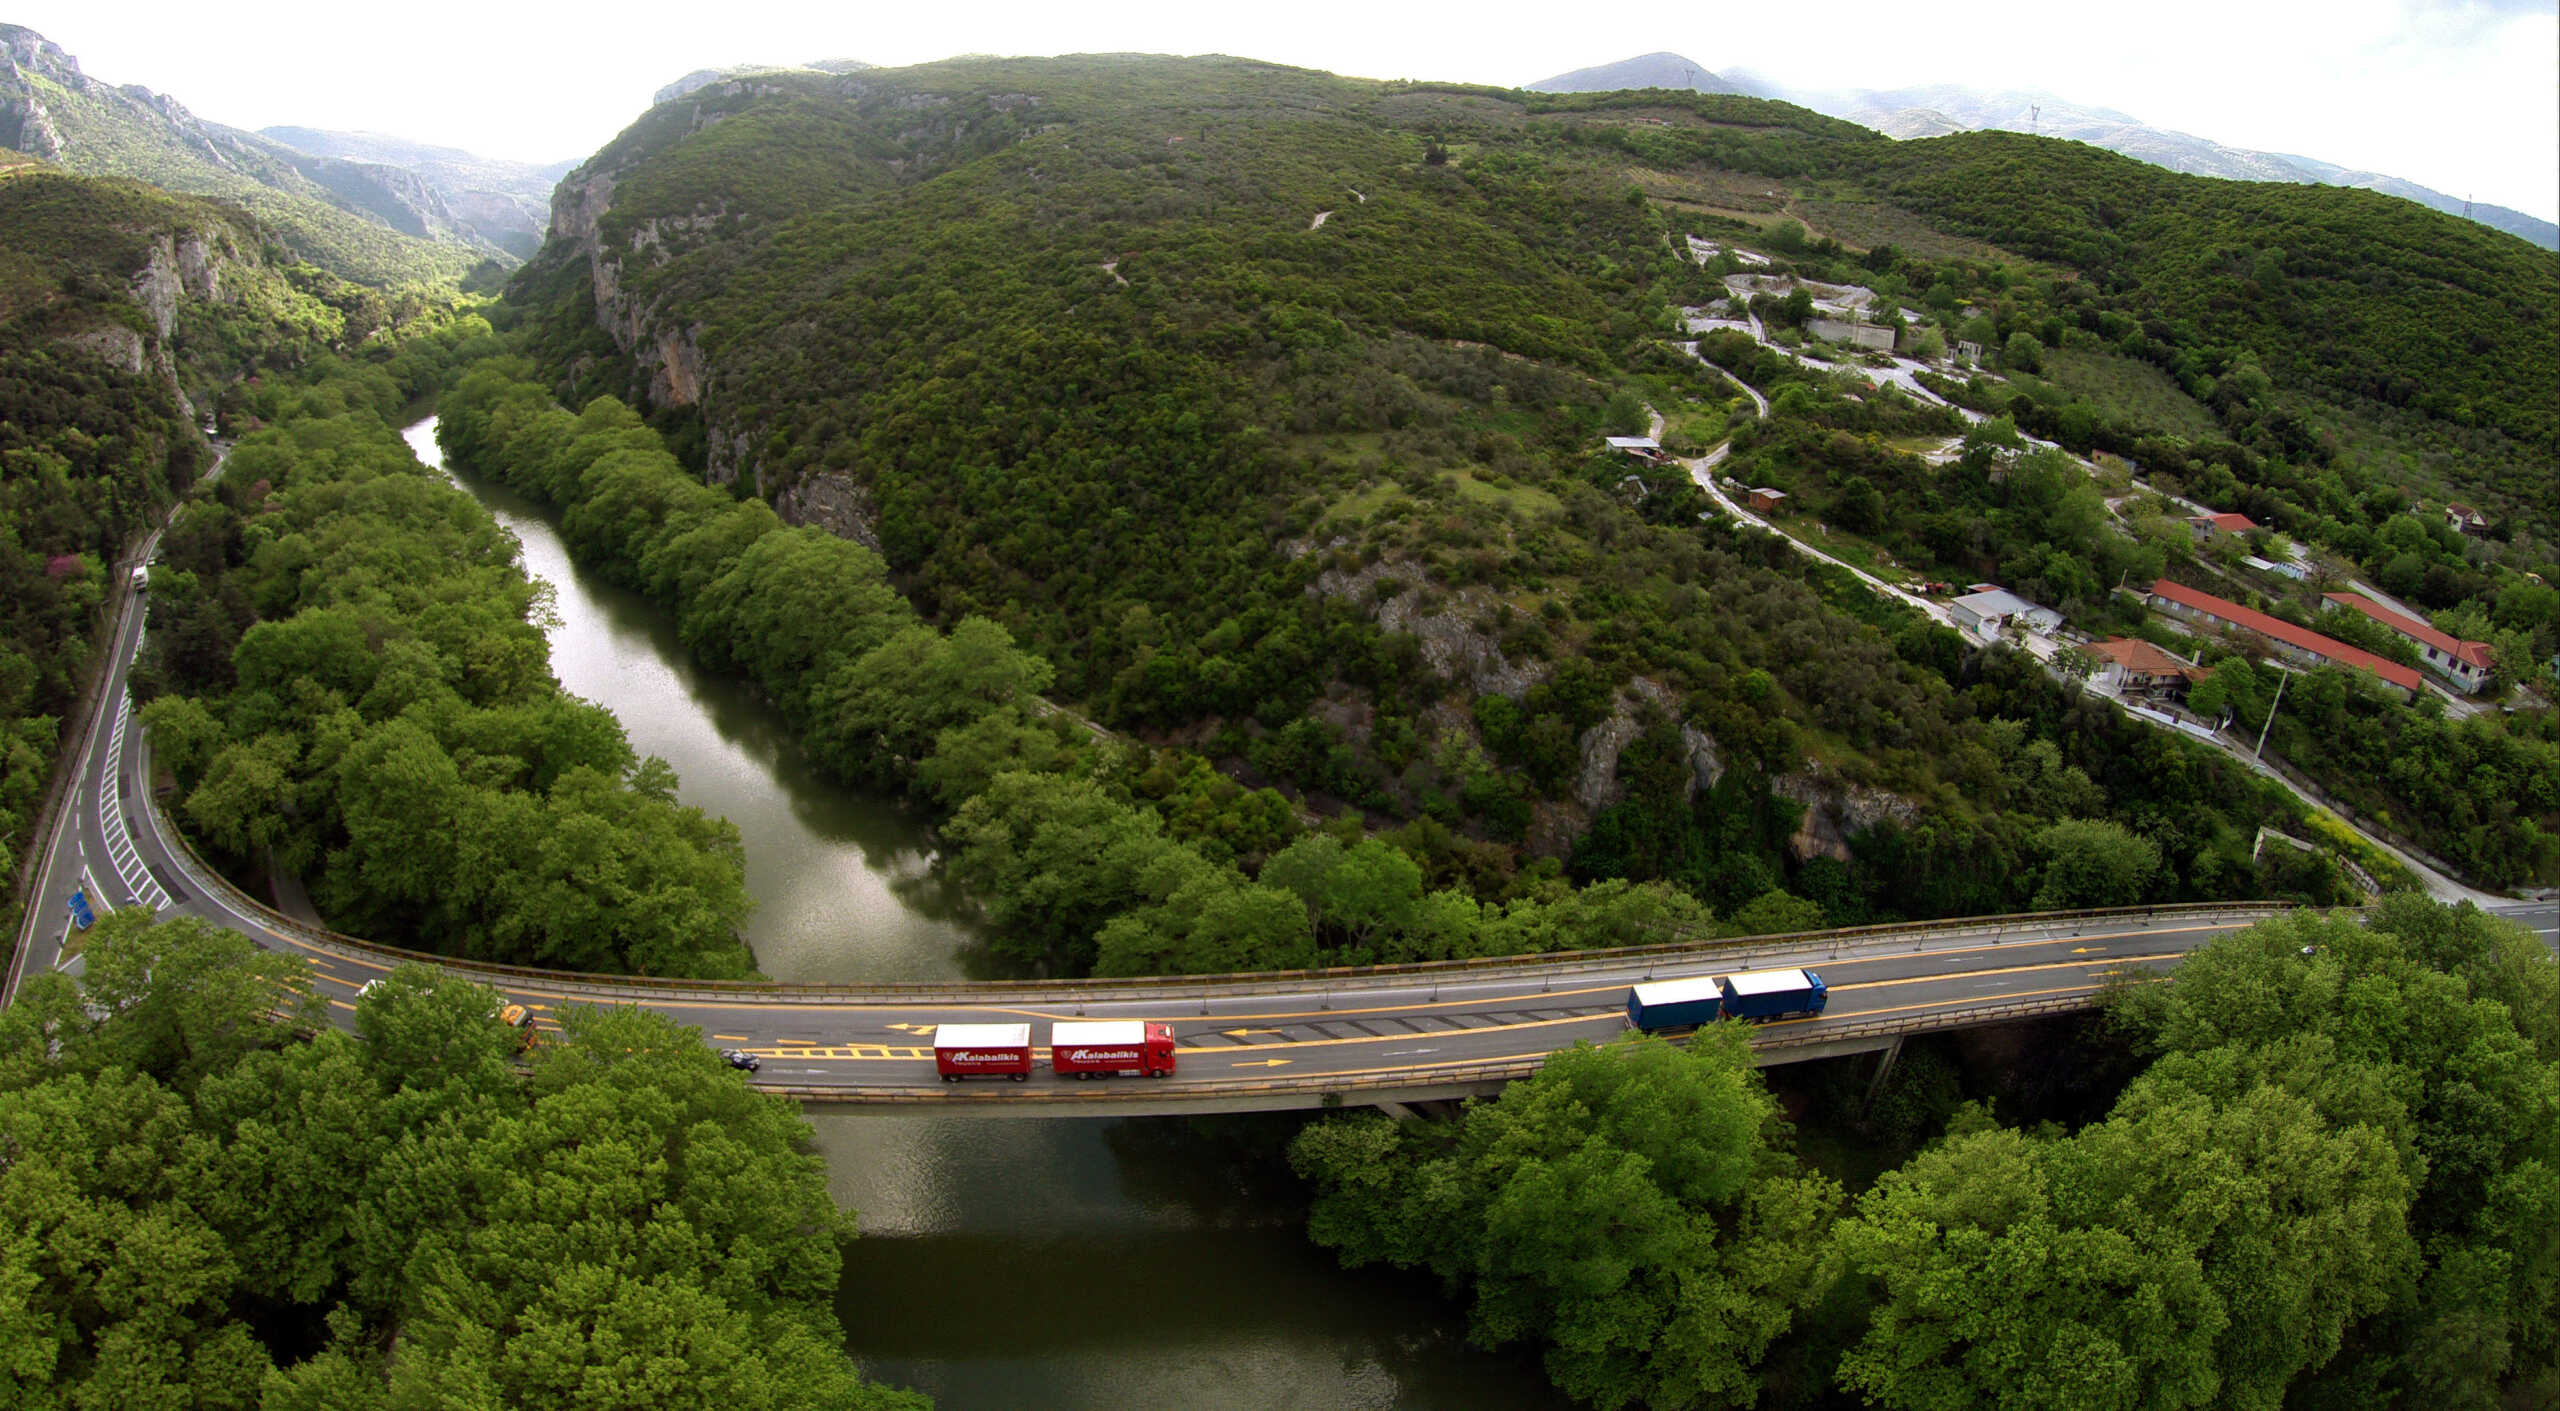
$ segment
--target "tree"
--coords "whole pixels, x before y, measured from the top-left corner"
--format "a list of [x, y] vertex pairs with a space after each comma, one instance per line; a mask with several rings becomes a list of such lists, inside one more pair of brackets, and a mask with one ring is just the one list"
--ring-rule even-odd
[[2045, 868], [2033, 904], [2038, 911], [2128, 905], [2141, 901], [2160, 865], [2158, 844], [2110, 820], [2065, 819], [2040, 830], [2035, 836], [2035, 848], [2045, 859]]
[[2044, 347], [2032, 333], [2021, 330], [2011, 334], [2003, 346], [2002, 358], [2004, 366], [2013, 370], [2031, 373], [2041, 371]]
[[1473, 1291], [1472, 1334], [1487, 1345], [1541, 1339], [1551, 1377], [1569, 1394], [1603, 1407], [1748, 1405], [1758, 1391], [1757, 1361], [1811, 1297], [1814, 1243], [1838, 1198], [1828, 1181], [1800, 1177], [1772, 1145], [1779, 1123], [1738, 1026], [1711, 1026], [1683, 1049], [1646, 1037], [1596, 1050], [1585, 1043], [1553, 1056], [1541, 1072], [1449, 1122], [1395, 1123], [1373, 1114], [1317, 1124], [1292, 1143], [1292, 1164], [1319, 1189], [1309, 1220], [1310, 1237], [1340, 1249], [1345, 1262], [1427, 1267]]

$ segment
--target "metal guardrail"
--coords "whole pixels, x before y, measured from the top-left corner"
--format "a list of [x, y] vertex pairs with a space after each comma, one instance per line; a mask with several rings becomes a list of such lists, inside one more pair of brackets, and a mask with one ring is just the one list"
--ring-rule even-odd
[[2292, 909], [2282, 903], [2205, 903], [2028, 913], [1721, 939], [1693, 938], [1646, 945], [1358, 967], [1335, 967], [1218, 975], [929, 983], [814, 983], [672, 979], [570, 972], [460, 959], [364, 941], [289, 917], [241, 892], [201, 858], [165, 817], [155, 796], [148, 805], [173, 856], [199, 887], [270, 929], [313, 947], [376, 963], [414, 963], [497, 985], [531, 985], [624, 998], [822, 1003], [1073, 1003], [1093, 1000], [1284, 993], [1319, 986], [1372, 989], [1410, 982], [1617, 969], [1631, 961], [1690, 961], [1747, 953], [1830, 947], [1834, 953], [1922, 949], [1930, 939], [2087, 926], [2094, 922], [2194, 920], [2235, 924], [2264, 919]]
[[[1510, 1082], [1541, 1071], [1550, 1054], [1540, 1053], [1403, 1069], [1392, 1073], [1330, 1076], [1317, 1074], [1238, 1081], [1149, 1083], [1139, 1091], [1170, 1106], [1187, 1097], [1214, 1100], [1340, 1096]], [[752, 1083], [760, 1092], [808, 1103], [896, 1106], [1034, 1105], [1067, 1109], [1110, 1105], [1129, 1101], [1129, 1090], [1090, 1085], [1024, 1088], [1001, 1084], [959, 1089], [938, 1081], [929, 1085], [875, 1086]], [[2097, 1006], [2101, 991], [2094, 989], [2079, 995], [1989, 1002], [1915, 1015], [1883, 1017], [1755, 1033], [1753, 1047], [1763, 1050], [1819, 1047], [1866, 1038], [1898, 1037], [2083, 1011]]]

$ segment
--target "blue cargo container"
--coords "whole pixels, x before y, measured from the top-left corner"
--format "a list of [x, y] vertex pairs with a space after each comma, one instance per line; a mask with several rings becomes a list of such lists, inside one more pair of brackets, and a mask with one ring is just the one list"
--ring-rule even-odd
[[1628, 1023], [1637, 1030], [1650, 1031], [1693, 1026], [1713, 1021], [1723, 1013], [1724, 997], [1718, 981], [1709, 977], [1642, 984], [1632, 987], [1627, 1003]]
[[1744, 972], [1719, 978], [1724, 1014], [1747, 1019], [1766, 1019], [1798, 1014], [1814, 1015], [1822, 1013], [1827, 1003], [1827, 987], [1817, 974], [1799, 969], [1760, 972]]

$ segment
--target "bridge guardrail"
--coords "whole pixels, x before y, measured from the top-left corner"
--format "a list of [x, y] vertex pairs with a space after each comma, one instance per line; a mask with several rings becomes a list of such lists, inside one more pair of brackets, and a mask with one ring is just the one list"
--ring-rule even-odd
[[[172, 858], [196, 886], [273, 931], [318, 949], [361, 961], [422, 964], [456, 976], [504, 986], [534, 986], [601, 997], [697, 1001], [733, 998], [806, 1003], [1073, 1003], [1112, 999], [1210, 997], [1294, 992], [1317, 986], [1383, 990], [1404, 983], [1461, 980], [1517, 973], [1556, 976], [1625, 966], [1629, 961], [1700, 962], [1715, 958], [1828, 948], [1833, 955], [1924, 949], [1929, 940], [2085, 927], [2094, 922], [2196, 920], [2238, 923], [2265, 919], [2293, 909], [2290, 903], [2193, 903], [1999, 915], [1732, 938], [1689, 937], [1649, 944], [1509, 956], [1213, 975], [925, 983], [722, 981], [569, 972], [443, 956], [366, 941], [292, 918], [244, 893], [199, 856], [147, 788], [147, 811]], [[148, 743], [138, 758], [148, 770]]]
[[[1531, 1076], [1543, 1067], [1549, 1055], [1545, 1053], [1411, 1068], [1383, 1074], [1321, 1075], [1185, 1084], [1179, 1080], [1148, 1084], [1142, 1091], [1150, 1100], [1219, 1099], [1366, 1093], [1507, 1082]], [[1070, 1110], [1125, 1101], [1130, 1094], [1103, 1084], [1026, 1088], [1003, 1085], [957, 1088], [938, 1082], [897, 1087], [753, 1083], [759, 1092], [809, 1103], [900, 1106], [1036, 1105]], [[1854, 1020], [1755, 1034], [1754, 1047], [1765, 1050], [1813, 1047], [1870, 1037], [1903, 1036], [2087, 1010], [2097, 1005], [2101, 991], [2094, 988], [2082, 994], [1989, 1002], [1908, 1015]]]

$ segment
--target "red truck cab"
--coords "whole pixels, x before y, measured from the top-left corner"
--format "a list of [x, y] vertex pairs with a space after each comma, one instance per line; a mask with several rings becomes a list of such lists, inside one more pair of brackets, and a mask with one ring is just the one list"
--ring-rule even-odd
[[1008, 1077], [1017, 1082], [1026, 1081], [1034, 1065], [1029, 1024], [943, 1024], [936, 1027], [934, 1042], [937, 1071], [944, 1082], [955, 1082], [965, 1077], [983, 1075]]
[[1055, 1023], [1052, 1030], [1051, 1055], [1054, 1072], [1086, 1079], [1126, 1072], [1156, 1078], [1172, 1076], [1176, 1065], [1175, 1044], [1170, 1024], [1138, 1021], [1080, 1021]]

